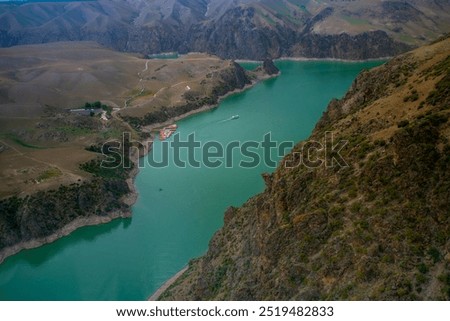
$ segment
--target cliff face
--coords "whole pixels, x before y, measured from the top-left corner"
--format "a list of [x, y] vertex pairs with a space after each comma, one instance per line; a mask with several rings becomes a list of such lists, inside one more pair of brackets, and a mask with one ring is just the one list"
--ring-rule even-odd
[[191, 51], [208, 52], [227, 59], [254, 59], [277, 58], [281, 56], [300, 56], [322, 58], [362, 59], [391, 56], [407, 51], [414, 45], [433, 39], [444, 32], [448, 32], [449, 2], [416, 1], [412, 4], [396, 1], [367, 0], [353, 1], [334, 1], [327, 4], [313, 1], [300, 2], [292, 0], [242, 0], [225, 2], [220, 0], [163, 1], [100, 0], [96, 1], [68, 2], [14, 3], [0, 4], [0, 46], [7, 47], [21, 44], [44, 43], [59, 41], [95, 41], [112, 49], [147, 54], [172, 51], [183, 53]]
[[0, 218], [0, 250], [6, 247], [14, 245], [19, 242], [28, 241], [48, 236], [69, 223], [79, 217], [88, 217], [94, 215], [107, 216], [112, 210], [129, 211], [129, 207], [118, 199], [125, 194], [130, 192], [128, 186], [124, 181], [116, 180], [100, 181], [102, 180], [93, 180], [95, 181], [79, 185], [67, 186], [63, 186], [57, 190], [45, 192], [40, 192], [25, 198], [20, 198], [14, 197], [0, 201], [0, 211], [2, 214]]
[[258, 72], [263, 72], [270, 76], [279, 74], [280, 72], [280, 71], [275, 65], [272, 60], [268, 59], [266, 59], [262, 62], [264, 63], [255, 70]]
[[225, 14], [213, 23], [197, 26], [191, 32], [188, 39], [189, 49], [196, 51], [210, 52], [216, 55], [236, 59], [251, 59], [262, 60], [266, 58], [293, 57], [328, 58], [353, 59], [367, 59], [371, 58], [393, 56], [409, 50], [411, 46], [395, 41], [384, 31], [372, 31], [355, 34], [350, 34], [345, 32], [338, 34], [321, 34], [314, 31], [312, 27], [326, 17], [327, 10], [321, 11], [316, 15], [307, 17], [305, 25], [293, 27], [285, 24], [266, 25], [259, 22], [260, 18], [254, 8], [247, 8], [237, 7]]
[[[332, 166], [309, 169], [303, 166], [288, 168], [282, 163], [272, 175], [264, 175], [267, 190], [253, 198], [240, 208], [229, 208], [225, 214], [224, 227], [216, 233], [211, 241], [206, 255], [190, 262], [188, 270], [159, 298], [165, 300], [363, 300], [396, 300], [427, 299], [448, 300], [450, 296], [450, 158], [449, 92], [450, 70], [450, 38], [395, 58], [384, 65], [359, 75], [344, 99], [332, 101], [309, 139], [322, 142], [327, 132], [332, 132], [336, 142], [342, 139], [349, 141], [340, 153], [349, 167]], [[300, 154], [289, 154], [284, 160], [295, 165]], [[293, 152], [301, 152], [303, 142], [296, 146]], [[337, 154], [330, 153], [324, 158], [330, 160]]]
[[313, 33], [307, 34], [299, 38], [296, 44], [294, 44], [287, 54], [293, 56], [323, 58], [338, 58], [354, 60], [358, 60], [382, 57], [394, 56], [409, 50], [412, 46], [397, 42], [390, 38], [386, 32], [382, 31], [371, 31], [355, 35], [351, 35], [344, 33], [337, 35], [321, 35]]

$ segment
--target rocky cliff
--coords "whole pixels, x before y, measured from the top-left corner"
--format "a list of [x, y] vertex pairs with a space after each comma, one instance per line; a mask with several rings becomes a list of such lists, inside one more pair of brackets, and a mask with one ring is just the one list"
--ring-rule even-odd
[[91, 40], [120, 51], [139, 52], [145, 54], [173, 51], [184, 53], [191, 51], [207, 52], [229, 59], [254, 59], [277, 58], [283, 56], [298, 56], [324, 58], [363, 59], [392, 56], [408, 50], [412, 46], [424, 43], [449, 30], [450, 8], [448, 1], [416, 1], [412, 2], [371, 0], [322, 2], [294, 0], [241, 0], [235, 1], [213, 0], [177, 0], [168, 2], [163, 0], [146, 1], [140, 0], [100, 0], [76, 2], [17, 2], [0, 4], [0, 46], [12, 46], [20, 44], [43, 43], [58, 41]]
[[[166, 300], [413, 300], [421, 299], [448, 300], [450, 295], [450, 125], [448, 120], [450, 115], [450, 37], [443, 40], [398, 57], [375, 69], [361, 73], [343, 99], [332, 101], [308, 141], [299, 143], [272, 175], [264, 175], [266, 190], [252, 199], [240, 208], [229, 208], [225, 214], [224, 225], [213, 237], [206, 255], [190, 262], [188, 270], [159, 298]], [[298, 163], [301, 156], [305, 156], [303, 147], [313, 141], [319, 142], [331, 149], [339, 140], [347, 142], [339, 154], [332, 152], [322, 154], [316, 149], [309, 159], [327, 161], [321, 166], [312, 169]], [[325, 142], [326, 132], [334, 134], [334, 143]]]
[[275, 65], [272, 60], [268, 59], [264, 59], [266, 60], [263, 60], [263, 64], [261, 66], [257, 67], [255, 71], [258, 72], [263, 72], [268, 75], [273, 76], [271, 75], [276, 75], [280, 73], [280, 71]]
[[[101, 157], [80, 165], [81, 169], [93, 174], [93, 179], [67, 185], [61, 185], [60, 188], [41, 191], [22, 197], [14, 196], [0, 200], [0, 264], [6, 258], [24, 249], [33, 248], [51, 242], [72, 232], [79, 227], [104, 223], [120, 217], [124, 218], [132, 216], [130, 206], [136, 196], [132, 184], [131, 179], [137, 172], [131, 165], [129, 169], [119, 167], [112, 169], [100, 167]], [[100, 147], [91, 146], [89, 150], [100, 154]], [[116, 158], [117, 166], [121, 160]]]

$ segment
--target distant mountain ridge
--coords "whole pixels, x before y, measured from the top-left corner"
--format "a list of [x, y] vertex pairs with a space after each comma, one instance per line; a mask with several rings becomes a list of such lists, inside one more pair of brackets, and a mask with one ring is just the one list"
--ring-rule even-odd
[[154, 0], [99, 0], [95, 1], [32, 2], [0, 3], [0, 46], [4, 47], [25, 44], [65, 41], [93, 40], [116, 50], [136, 52], [147, 54], [169, 51], [177, 51], [183, 53], [190, 51], [200, 51], [212, 53], [224, 58], [257, 59], [297, 56], [324, 58], [365, 59], [394, 55], [431, 40], [450, 30], [450, 2], [444, 0], [428, 1], [416, 0], [407, 2], [403, 1], [360, 0], [355, 1], [273, 0]]

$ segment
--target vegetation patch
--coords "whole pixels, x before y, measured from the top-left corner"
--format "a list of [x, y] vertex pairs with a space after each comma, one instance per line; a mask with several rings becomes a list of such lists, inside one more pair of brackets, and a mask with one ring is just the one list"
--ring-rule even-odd
[[345, 15], [341, 17], [347, 22], [352, 25], [359, 26], [365, 25], [369, 24], [369, 21], [365, 19], [355, 18], [357, 17], [347, 16]]
[[23, 140], [16, 135], [11, 133], [7, 133], [9, 134], [3, 134], [4, 137], [23, 147], [33, 149], [45, 149], [46, 147], [39, 146], [28, 143]]
[[95, 177], [100, 177], [106, 179], [114, 179], [119, 178], [124, 180], [128, 177], [130, 172], [135, 166], [131, 160], [129, 154], [131, 146], [126, 140], [123, 148], [119, 142], [112, 142], [100, 145], [92, 145], [85, 149], [95, 153], [102, 154], [102, 156], [80, 165], [80, 169], [92, 174]]
[[405, 102], [411, 101], [412, 102], [417, 101], [419, 99], [419, 95], [416, 89], [413, 89], [408, 96], [407, 96], [402, 100]]
[[43, 172], [37, 177], [37, 181], [40, 182], [54, 178], [61, 176], [62, 174], [61, 170], [59, 168], [53, 167]]
[[441, 109], [446, 109], [450, 108], [450, 69], [448, 69], [446, 75], [436, 85], [435, 89], [430, 93], [426, 99], [427, 103], [433, 106], [439, 106], [443, 108]]

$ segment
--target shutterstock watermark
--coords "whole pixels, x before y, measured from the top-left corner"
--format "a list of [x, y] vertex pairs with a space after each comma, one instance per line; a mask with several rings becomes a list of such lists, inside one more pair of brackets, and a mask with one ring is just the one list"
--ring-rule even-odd
[[[285, 157], [294, 147], [295, 143], [291, 141], [284, 141], [280, 142], [273, 139], [272, 134], [269, 132], [262, 137], [260, 141], [231, 141], [225, 144], [217, 141], [198, 141], [194, 133], [189, 134], [184, 140], [179, 133], [174, 134], [172, 140], [161, 141], [161, 148], [156, 152], [152, 152], [139, 163], [140, 168], [148, 166], [155, 168], [165, 168], [171, 166], [175, 166], [179, 168], [217, 168], [221, 167], [230, 168], [237, 166], [241, 168], [255, 168], [263, 164], [269, 168], [276, 168], [281, 160], [286, 168], [292, 168], [303, 166], [312, 169], [324, 166], [329, 168], [334, 167], [348, 167], [347, 163], [340, 153], [349, 142], [342, 140], [336, 142], [332, 132], [326, 132], [322, 141], [307, 141], [289, 155]], [[150, 146], [145, 146], [140, 142], [131, 139], [131, 133], [124, 132], [121, 141], [106, 142], [101, 150], [105, 157], [101, 164], [102, 168], [111, 169], [119, 167], [132, 168], [132, 158], [141, 158]]]
[[340, 153], [349, 142], [346, 140], [340, 140], [336, 142], [334, 136], [333, 132], [326, 132], [324, 137], [323, 142], [311, 140], [304, 142], [299, 151], [294, 151], [286, 157], [284, 164], [285, 168], [293, 168], [301, 166], [311, 169], [318, 168], [324, 166], [327, 168], [341, 167], [339, 168], [350, 167]]

